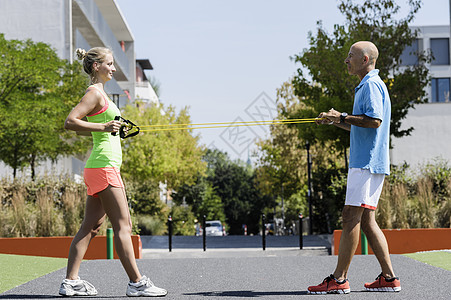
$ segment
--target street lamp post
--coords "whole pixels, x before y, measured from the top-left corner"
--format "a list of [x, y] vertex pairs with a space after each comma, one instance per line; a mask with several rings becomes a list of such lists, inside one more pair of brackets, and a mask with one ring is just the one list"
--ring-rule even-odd
[[312, 162], [310, 152], [310, 145], [308, 141], [306, 143], [307, 156], [308, 174], [308, 195], [309, 215], [309, 235], [312, 235], [313, 231], [313, 223], [312, 204], [312, 187], [311, 172], [311, 168]]

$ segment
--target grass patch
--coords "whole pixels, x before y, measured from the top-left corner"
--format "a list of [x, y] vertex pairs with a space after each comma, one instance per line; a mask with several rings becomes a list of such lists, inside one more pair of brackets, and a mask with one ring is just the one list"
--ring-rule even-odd
[[422, 252], [406, 254], [404, 255], [406, 256], [427, 264], [447, 270], [451, 271], [451, 252], [443, 251], [434, 251], [430, 252]]
[[24, 256], [16, 255], [0, 254], [0, 264], [1, 268], [0, 273], [0, 293], [2, 293], [17, 286], [62, 268], [66, 266], [68, 259], [60, 258], [39, 257], [33, 256]]

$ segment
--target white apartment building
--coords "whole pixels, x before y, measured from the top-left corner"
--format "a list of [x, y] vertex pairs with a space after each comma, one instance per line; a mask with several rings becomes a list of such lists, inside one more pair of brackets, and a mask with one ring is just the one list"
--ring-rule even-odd
[[[127, 103], [134, 101], [138, 91], [139, 97], [158, 104], [158, 98], [144, 74], [144, 70], [152, 68], [148, 59], [135, 60], [134, 37], [115, 0], [0, 0], [0, 33], [4, 33], [6, 39], [17, 39], [21, 40], [30, 39], [36, 42], [44, 42], [51, 45], [57, 52], [59, 56], [72, 62], [76, 59], [75, 54], [75, 48], [83, 48], [87, 50], [96, 46], [103, 46], [112, 49], [114, 53], [116, 71], [113, 79], [106, 84], [105, 90], [110, 97], [120, 108]], [[44, 164], [37, 170], [38, 174], [57, 173], [82, 174], [85, 157], [71, 158], [62, 159], [55, 164], [48, 162]], [[0, 161], [0, 177], [11, 176], [12, 171]]]
[[430, 49], [434, 57], [432, 61], [428, 66], [432, 78], [431, 83], [426, 92], [427, 92], [429, 103], [417, 105], [414, 110], [410, 110], [406, 118], [402, 123], [403, 128], [415, 127], [410, 136], [399, 138], [394, 138], [392, 142], [394, 147], [391, 152], [391, 158], [392, 164], [399, 165], [406, 162], [412, 167], [417, 167], [422, 164], [430, 162], [437, 158], [448, 160], [451, 164], [451, 112], [450, 89], [451, 66], [450, 65], [450, 26], [424, 26], [422, 27], [414, 27], [411, 29], [419, 29], [419, 34], [417, 39], [412, 46], [406, 49], [402, 57], [403, 64], [410, 65], [417, 63], [417, 56], [408, 53]]
[[158, 95], [155, 92], [150, 83], [150, 82], [145, 73], [145, 70], [152, 70], [153, 68], [149, 60], [147, 59], [136, 59], [136, 74], [135, 95], [136, 99], [147, 104], [154, 103], [159, 103]]

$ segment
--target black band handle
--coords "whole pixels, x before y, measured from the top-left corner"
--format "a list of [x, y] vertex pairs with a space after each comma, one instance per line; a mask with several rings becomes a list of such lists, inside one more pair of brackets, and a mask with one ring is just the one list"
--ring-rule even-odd
[[[114, 120], [119, 121], [121, 117], [119, 116], [115, 116]], [[117, 132], [112, 132], [111, 135], [116, 136], [117, 134]]]
[[[123, 118], [120, 116], [115, 116], [114, 120], [118, 120], [117, 121], [121, 120], [126, 124], [122, 124], [118, 132], [119, 132], [119, 134], [120, 138], [124, 139], [130, 137], [136, 136], [140, 131], [140, 127], [139, 127], [131, 121]], [[128, 134], [127, 135], [126, 130], [127, 132], [133, 128], [134, 128], [137, 130], [133, 132]], [[112, 132], [111, 134], [114, 136], [118, 135], [117, 134], [117, 132]]]

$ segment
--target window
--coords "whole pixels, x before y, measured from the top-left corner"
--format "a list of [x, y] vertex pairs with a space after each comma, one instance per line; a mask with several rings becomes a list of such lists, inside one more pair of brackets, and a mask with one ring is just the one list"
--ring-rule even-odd
[[401, 65], [407, 66], [410, 65], [417, 65], [418, 63], [418, 58], [419, 46], [420, 40], [416, 39], [412, 44], [406, 47], [400, 57]]
[[433, 78], [432, 81], [432, 102], [449, 102], [450, 82], [450, 78]]
[[431, 63], [433, 65], [448, 65], [450, 64], [449, 43], [449, 39], [447, 38], [434, 38], [430, 40], [430, 42], [432, 54], [434, 58]]

